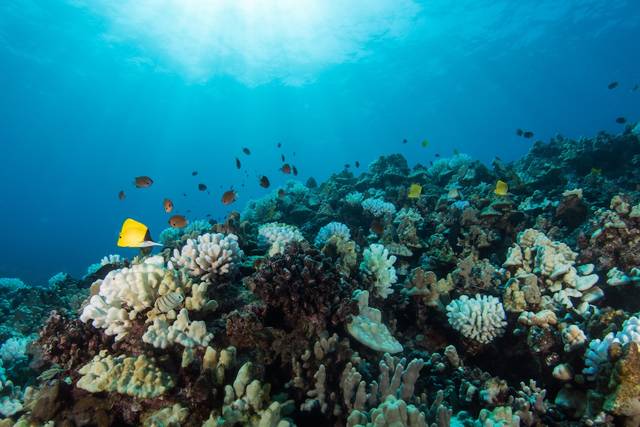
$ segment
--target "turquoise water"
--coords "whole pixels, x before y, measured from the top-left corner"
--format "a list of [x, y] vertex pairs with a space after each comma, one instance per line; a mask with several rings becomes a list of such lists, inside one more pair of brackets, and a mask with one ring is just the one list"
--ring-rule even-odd
[[[268, 191], [258, 186], [258, 175], [268, 175], [274, 188], [291, 178], [278, 172], [281, 152], [300, 170], [299, 179], [323, 179], [358, 160], [362, 168], [382, 154], [401, 152], [412, 163], [427, 163], [456, 149], [488, 163], [496, 156], [508, 161], [522, 156], [536, 139], [546, 140], [559, 132], [570, 137], [622, 130], [615, 120], [619, 115], [635, 121], [640, 114], [640, 91], [631, 91], [639, 81], [640, 2], [630, 1], [457, 1], [340, 1], [222, 2], [218, 8], [205, 1], [6, 0], [0, 3], [0, 182], [3, 232], [0, 253], [0, 276], [19, 277], [30, 283], [41, 283], [59, 270], [82, 276], [87, 265], [110, 253], [135, 254], [115, 247], [120, 223], [129, 215], [148, 224], [154, 237], [168, 224], [161, 200], [168, 196], [187, 218], [220, 217]], [[223, 207], [220, 194], [233, 186], [240, 196], [235, 204]], [[132, 179], [146, 174], [156, 181], [151, 188], [135, 190]], [[536, 137], [526, 140], [515, 135], [516, 127], [534, 131]], [[197, 184], [205, 182], [211, 193], [198, 192]], [[242, 170], [235, 169], [234, 158], [242, 160]], [[606, 86], [614, 80], [620, 85], [611, 91]], [[117, 200], [120, 189], [127, 193], [124, 201]], [[241, 147], [251, 148], [251, 156], [242, 154]], [[419, 143], [426, 138], [430, 143], [426, 149]]]

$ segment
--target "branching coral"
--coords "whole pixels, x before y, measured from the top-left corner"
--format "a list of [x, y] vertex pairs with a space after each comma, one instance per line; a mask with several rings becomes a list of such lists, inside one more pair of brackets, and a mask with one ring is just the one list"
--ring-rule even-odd
[[382, 298], [386, 298], [395, 291], [391, 286], [397, 281], [396, 271], [393, 265], [397, 259], [394, 255], [389, 256], [389, 251], [381, 244], [371, 244], [368, 248], [364, 250], [363, 256], [363, 260], [360, 265], [360, 269], [372, 284], [374, 294]]
[[81, 368], [78, 373], [82, 375], [77, 384], [78, 387], [93, 393], [104, 392], [114, 392], [142, 398], [151, 398], [161, 396], [174, 385], [173, 379], [166, 373], [158, 369], [152, 360], [143, 355], [135, 357], [118, 356], [114, 357], [103, 351], [89, 363]]
[[243, 256], [243, 251], [238, 247], [237, 236], [230, 234], [226, 236], [220, 233], [210, 234], [199, 235], [196, 239], [189, 239], [187, 242], [180, 250], [174, 249], [173, 255], [168, 265], [172, 269], [184, 268], [192, 277], [196, 277], [206, 281], [210, 281], [217, 277], [230, 273], [237, 265]]
[[287, 245], [293, 242], [299, 242], [304, 240], [303, 236], [300, 232], [297, 227], [291, 225], [280, 223], [268, 223], [259, 227], [258, 232], [260, 238], [263, 244], [269, 245], [268, 254], [270, 257], [284, 252]]
[[453, 301], [446, 307], [449, 323], [465, 337], [476, 341], [483, 344], [489, 343], [499, 336], [503, 334], [506, 323], [506, 316], [502, 305], [497, 298], [490, 296], [477, 294], [474, 299], [464, 295]]
[[320, 228], [317, 234], [314, 242], [316, 246], [320, 247], [326, 243], [330, 238], [335, 237], [340, 238], [346, 241], [350, 239], [350, 233], [349, 229], [346, 225], [339, 222], [331, 222]]

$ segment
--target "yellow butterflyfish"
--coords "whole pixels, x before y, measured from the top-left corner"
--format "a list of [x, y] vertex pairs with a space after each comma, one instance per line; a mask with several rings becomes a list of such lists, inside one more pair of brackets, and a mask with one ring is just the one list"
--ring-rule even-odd
[[149, 230], [146, 225], [131, 218], [127, 218], [123, 223], [116, 246], [123, 247], [146, 248], [152, 246], [162, 246], [161, 244], [151, 241]]
[[422, 186], [414, 183], [409, 188], [407, 197], [411, 199], [419, 198], [421, 194], [422, 188]]
[[495, 188], [494, 193], [499, 196], [506, 196], [508, 192], [508, 184], [502, 180], [498, 180], [496, 183], [496, 187]]

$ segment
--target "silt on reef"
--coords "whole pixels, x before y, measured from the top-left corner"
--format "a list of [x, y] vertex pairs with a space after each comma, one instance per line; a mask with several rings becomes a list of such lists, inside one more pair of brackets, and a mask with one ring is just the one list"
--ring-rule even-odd
[[[30, 287], [11, 280], [3, 280], [0, 368], [0, 412], [3, 425], [298, 426], [440, 426], [639, 425], [640, 320], [636, 317], [640, 274], [640, 140], [628, 130], [621, 134], [573, 140], [558, 136], [547, 144], [536, 143], [525, 157], [508, 165], [496, 160], [490, 168], [462, 154], [411, 168], [401, 155], [383, 156], [358, 176], [345, 169], [322, 183], [289, 182], [278, 197], [277, 190], [219, 224], [195, 220], [187, 230], [164, 232], [161, 238], [170, 248], [157, 255], [125, 261], [116, 257], [93, 269], [83, 282], [61, 275], [48, 287]], [[498, 179], [508, 183], [508, 194], [493, 192]], [[407, 197], [412, 183], [423, 187], [419, 197]]]

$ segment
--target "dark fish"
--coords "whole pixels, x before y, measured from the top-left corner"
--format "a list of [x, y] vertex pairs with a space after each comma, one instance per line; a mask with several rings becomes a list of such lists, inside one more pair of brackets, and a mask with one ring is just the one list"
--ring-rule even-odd
[[224, 205], [228, 205], [236, 201], [237, 197], [237, 192], [236, 194], [235, 190], [231, 189], [223, 193], [221, 200]]
[[633, 88], [630, 90], [633, 92], [639, 91], [640, 90], [640, 86], [639, 84], [635, 84]]
[[198, 175], [198, 171], [192, 171], [192, 176], [194, 176]]
[[439, 153], [435, 153], [434, 156], [438, 158], [440, 157], [440, 154]]
[[522, 137], [524, 132], [523, 130], [518, 128], [517, 130], [516, 128], [516, 135], [521, 137], [521, 135]]
[[359, 168], [360, 167], [360, 163], [359, 161], [355, 161], [354, 164], [356, 168]]
[[197, 185], [199, 186], [198, 187], [199, 191], [205, 191], [207, 190], [207, 186], [205, 184], [201, 183]]
[[241, 168], [241, 163], [239, 159], [237, 158], [235, 158], [236, 168], [239, 169]]
[[190, 213], [191, 213], [191, 210], [189, 209], [185, 212]]
[[270, 182], [267, 176], [261, 176], [260, 180], [259, 181], [260, 186], [264, 188], [268, 188], [270, 186]]
[[150, 177], [146, 176], [139, 176], [134, 178], [134, 185], [138, 188], [146, 188], [150, 187], [153, 183], [153, 181]]
[[402, 140], [402, 143], [405, 144], [408, 142], [406, 138]]
[[296, 167], [294, 166], [292, 166], [292, 171], [294, 176], [297, 176], [298, 175], [298, 171]]
[[281, 148], [282, 146], [283, 145], [279, 142], [278, 144], [277, 142], [277, 148]]
[[285, 162], [285, 157], [282, 153], [281, 155], [281, 161], [284, 162]]
[[614, 88], [618, 87], [619, 83], [616, 81], [612, 81], [612, 82], [607, 85], [609, 86], [607, 86], [609, 90], [616, 89]]
[[529, 139], [533, 137], [534, 135], [535, 134], [531, 131], [526, 131], [523, 133], [523, 137]]
[[183, 193], [183, 196], [185, 197], [188, 195], [185, 193]]
[[370, 227], [371, 231], [379, 235], [383, 234], [384, 230], [384, 228], [383, 224], [377, 221], [373, 221]]
[[247, 155], [250, 155], [251, 153], [249, 149], [245, 147], [243, 148], [242, 149], [243, 153]]
[[186, 226], [188, 222], [186, 218], [182, 215], [173, 215], [168, 221], [169, 225], [173, 228], [182, 228]]
[[622, 117], [619, 117], [615, 119], [616, 123], [621, 124], [625, 124], [626, 122], [626, 118]]
[[118, 199], [122, 201], [123, 200], [126, 198], [126, 194], [125, 194], [124, 190], [121, 190], [118, 194]]
[[285, 197], [285, 193], [284, 189], [279, 189], [277, 195], [278, 193], [278, 197], [281, 199]]
[[289, 164], [285, 163], [281, 168], [281, 171], [285, 174], [290, 174], [291, 172], [291, 168]]
[[349, 169], [350, 167], [350, 163], [349, 165], [348, 163], [344, 165], [345, 170], [346, 169]]

